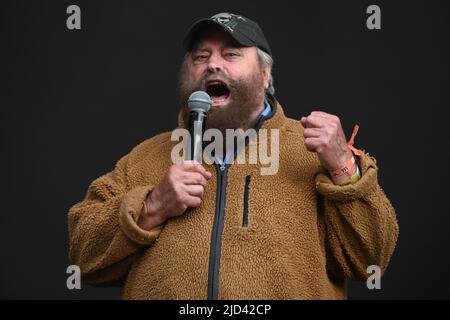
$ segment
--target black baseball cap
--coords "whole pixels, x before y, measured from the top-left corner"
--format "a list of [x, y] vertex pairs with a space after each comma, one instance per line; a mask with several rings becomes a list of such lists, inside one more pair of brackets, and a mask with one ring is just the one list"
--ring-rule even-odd
[[246, 17], [230, 13], [218, 13], [209, 18], [205, 18], [197, 21], [190, 27], [183, 41], [183, 45], [186, 50], [191, 50], [194, 43], [197, 39], [199, 33], [209, 26], [213, 25], [221, 27], [224, 30], [239, 43], [244, 46], [256, 46], [270, 55], [272, 55], [270, 47], [264, 35], [262, 30], [258, 25], [258, 24]]

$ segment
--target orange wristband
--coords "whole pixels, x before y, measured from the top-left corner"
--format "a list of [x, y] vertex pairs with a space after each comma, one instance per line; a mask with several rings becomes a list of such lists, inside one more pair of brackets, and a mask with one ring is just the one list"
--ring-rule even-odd
[[347, 163], [345, 167], [332, 171], [329, 172], [335, 177], [342, 176], [340, 175], [346, 174], [351, 175], [352, 170], [355, 164], [355, 159], [353, 155], [350, 160]]
[[[356, 180], [360, 177], [359, 169], [357, 166], [357, 169], [353, 175], [352, 174], [353, 169], [355, 165], [355, 158], [356, 157], [352, 156], [347, 163], [345, 167], [333, 171], [329, 171], [332, 176], [334, 177], [338, 177], [343, 175], [344, 174], [348, 174], [353, 180], [353, 177], [357, 177]], [[357, 149], [353, 146], [355, 138], [357, 134], [359, 129], [359, 125], [357, 123], [354, 127], [351, 137], [348, 142], [347, 145], [354, 155], [360, 156], [364, 153], [362, 151]]]
[[359, 125], [357, 123], [354, 127], [351, 137], [348, 142], [347, 144], [350, 149], [354, 155], [356, 155], [360, 156], [364, 153], [362, 151], [357, 149], [353, 146], [355, 138], [357, 134], [359, 129]]

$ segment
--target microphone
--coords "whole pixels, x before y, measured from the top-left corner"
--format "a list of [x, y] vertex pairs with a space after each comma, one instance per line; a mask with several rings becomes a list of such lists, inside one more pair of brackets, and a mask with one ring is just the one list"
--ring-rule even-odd
[[190, 113], [189, 123], [190, 141], [186, 155], [186, 160], [194, 160], [198, 162], [198, 163], [202, 163], [202, 137], [204, 132], [204, 128], [208, 112], [211, 106], [211, 98], [206, 92], [202, 91], [196, 91], [191, 94], [188, 100], [188, 106]]

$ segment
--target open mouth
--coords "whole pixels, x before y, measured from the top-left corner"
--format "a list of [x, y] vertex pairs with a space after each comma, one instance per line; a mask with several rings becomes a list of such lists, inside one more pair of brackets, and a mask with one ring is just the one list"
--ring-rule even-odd
[[206, 92], [210, 95], [213, 107], [214, 106], [223, 105], [227, 103], [228, 100], [230, 95], [230, 91], [226, 84], [223, 82], [219, 80], [214, 80], [216, 81], [209, 81], [206, 86]]

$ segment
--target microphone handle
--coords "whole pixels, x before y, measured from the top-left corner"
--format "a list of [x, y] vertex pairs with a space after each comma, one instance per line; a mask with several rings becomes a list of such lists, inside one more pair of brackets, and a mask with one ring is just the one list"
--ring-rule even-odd
[[204, 131], [204, 126], [206, 118], [206, 113], [195, 111], [191, 111], [190, 114], [189, 128], [190, 136], [190, 153], [187, 154], [187, 160], [194, 160], [198, 162], [198, 163], [202, 163], [202, 139]]

